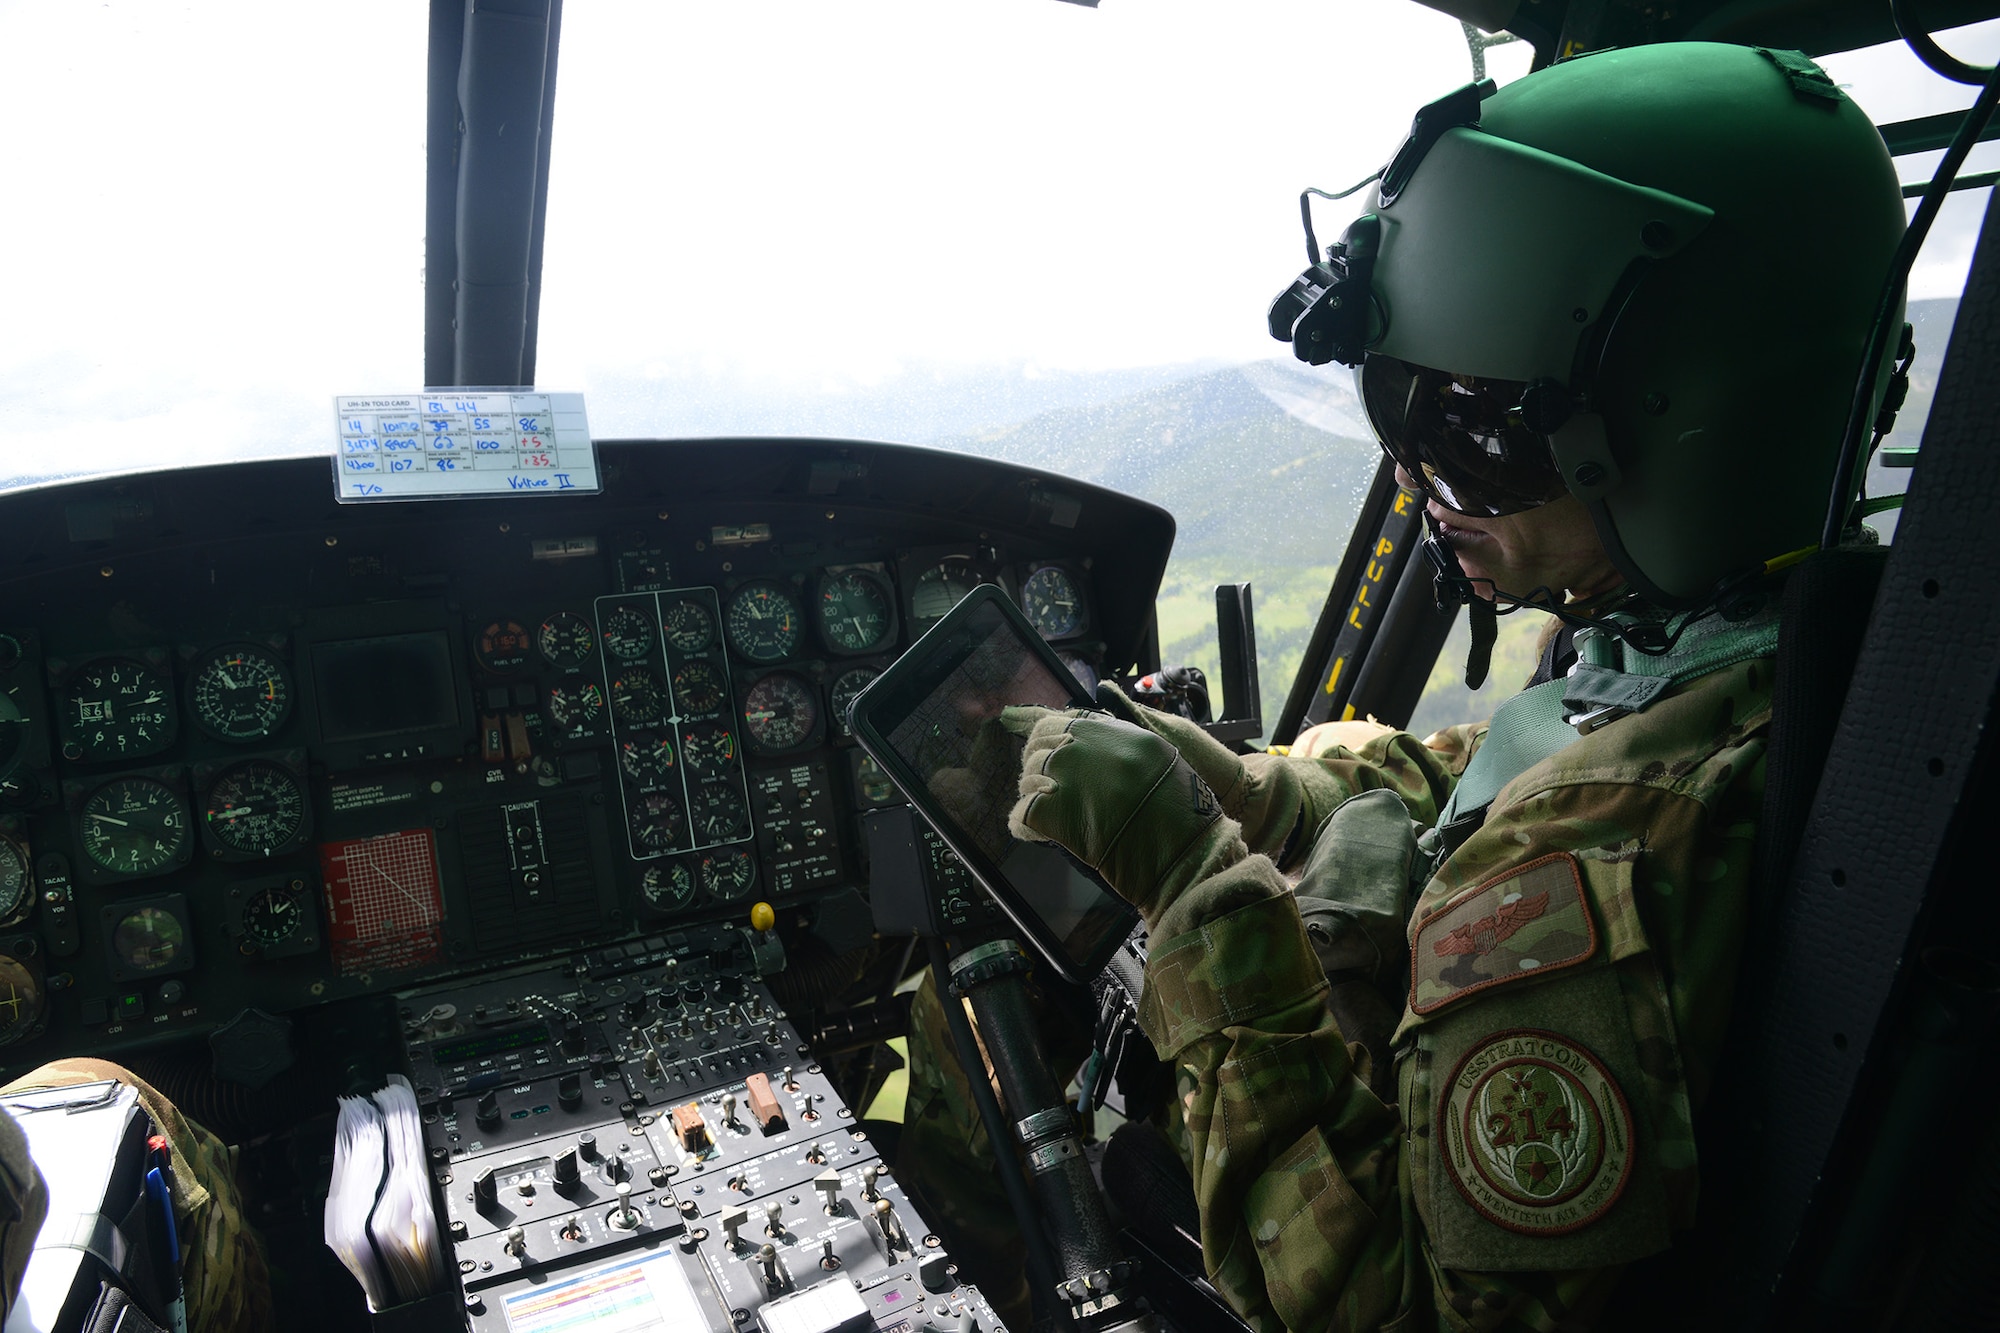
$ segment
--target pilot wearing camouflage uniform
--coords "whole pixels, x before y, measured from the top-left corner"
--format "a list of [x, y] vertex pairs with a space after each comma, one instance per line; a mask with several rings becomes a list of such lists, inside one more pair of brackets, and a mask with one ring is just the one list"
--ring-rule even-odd
[[[1666, 1250], [1695, 1221], [1696, 1141], [1744, 952], [1776, 635], [1771, 576], [1816, 539], [1859, 361], [1905, 217], [1889, 155], [1867, 117], [1799, 54], [1701, 43], [1598, 53], [1429, 106], [1342, 246], [1275, 307], [1305, 359], [1355, 364], [1372, 425], [1427, 510], [1443, 588], [1471, 594], [1475, 611], [1540, 605], [1573, 627], [1577, 664], [1564, 675], [1552, 644], [1532, 685], [1483, 725], [1417, 737], [1351, 722], [1323, 752], [1238, 757], [1194, 726], [1105, 694], [1107, 713], [1010, 708], [1006, 724], [1026, 740], [1015, 835], [1062, 843], [1142, 910], [1151, 940], [1139, 1021], [1176, 1078], [1180, 1135], [1200, 1211], [1203, 1257], [1215, 1285], [1256, 1329], [1545, 1329], [1584, 1327], [1603, 1307], [1624, 1265]], [[946, 1080], [930, 1072], [919, 1032], [910, 1094], [921, 1141], [936, 1142]]]

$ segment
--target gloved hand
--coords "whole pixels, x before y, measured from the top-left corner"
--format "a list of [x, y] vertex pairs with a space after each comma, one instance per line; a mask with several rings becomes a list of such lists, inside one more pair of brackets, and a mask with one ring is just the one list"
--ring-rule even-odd
[[1016, 706], [1003, 710], [1002, 724], [1025, 740], [1018, 800], [1009, 815], [1009, 829], [1017, 838], [1058, 843], [1101, 875], [1151, 923], [1187, 888], [1249, 855], [1238, 824], [1226, 816], [1212, 791], [1169, 741], [1145, 728], [1095, 712]]
[[[1314, 774], [1273, 755], [1238, 755], [1208, 734], [1198, 723], [1135, 703], [1110, 681], [1097, 686], [1097, 702], [1121, 720], [1145, 728], [1170, 743], [1215, 794], [1225, 815], [1239, 822], [1248, 848], [1279, 858], [1301, 826], [1310, 831], [1330, 809], [1319, 810], [1307, 782]], [[1333, 792], [1335, 804], [1345, 792]]]

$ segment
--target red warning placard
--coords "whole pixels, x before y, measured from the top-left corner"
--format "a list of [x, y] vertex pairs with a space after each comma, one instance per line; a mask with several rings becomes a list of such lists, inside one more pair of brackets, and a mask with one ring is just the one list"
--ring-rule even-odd
[[434, 839], [430, 829], [416, 829], [363, 839], [321, 844], [320, 854], [333, 959], [341, 975], [404, 970], [437, 961], [441, 955], [441, 900]]

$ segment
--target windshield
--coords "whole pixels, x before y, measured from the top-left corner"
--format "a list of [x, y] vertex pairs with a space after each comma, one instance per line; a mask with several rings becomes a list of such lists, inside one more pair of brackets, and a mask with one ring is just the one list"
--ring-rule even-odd
[[[1105, 0], [1096, 10], [1047, 0], [796, 0], [698, 6], [592, 0], [565, 8], [553, 132], [537, 380], [544, 389], [583, 390], [598, 438], [780, 434], [876, 438], [992, 455], [1118, 488], [1167, 506], [1181, 527], [1160, 610], [1162, 659], [1214, 667], [1212, 587], [1253, 581], [1267, 713], [1276, 714], [1377, 456], [1344, 374], [1303, 368], [1264, 333], [1264, 308], [1302, 265], [1298, 190], [1347, 187], [1373, 171], [1403, 136], [1415, 107], [1473, 77], [1461, 24], [1416, 4], [1333, 6], [1314, 0], [1221, 6], [1206, 0]], [[17, 55], [1, 93], [16, 206], [0, 217], [7, 324], [0, 336], [0, 486], [330, 448], [333, 395], [415, 388], [422, 377], [426, 5], [362, 0], [324, 13], [255, 3], [47, 5], [0, 2], [0, 43]], [[1977, 212], [1956, 203], [1932, 248], [1957, 247], [1919, 286], [1956, 292]], [[1526, 71], [1529, 51], [1517, 42], [1482, 55], [1502, 82]], [[1337, 235], [1351, 203], [1320, 214], [1321, 238]], [[1913, 78], [1887, 65], [1868, 76], [1897, 89]]]
[[[1214, 583], [1255, 582], [1267, 690], [1281, 697], [1375, 457], [1344, 374], [1306, 371], [1264, 333], [1264, 307], [1303, 265], [1296, 197], [1307, 184], [1340, 189], [1375, 170], [1400, 139], [1416, 106], [1472, 77], [1462, 26], [1414, 3], [1334, 10], [1316, 0], [1227, 7], [1191, 0], [1108, 0], [1097, 10], [1043, 0], [858, 0], [695, 6], [597, 1], [566, 6], [560, 49], [539, 339], [539, 385], [583, 391], [597, 438], [772, 434], [884, 439], [996, 455], [1132, 492], [1170, 508], [1181, 527], [1161, 628], [1165, 659], [1212, 663]], [[3, 90], [16, 197], [38, 201], [0, 219], [8, 323], [0, 338], [0, 486], [244, 457], [327, 453], [333, 395], [415, 388], [421, 379], [426, 6], [390, 0], [342, 6], [338, 20], [280, 5], [0, 5], [0, 45], [23, 54]], [[1496, 74], [1525, 72], [1525, 45], [1488, 52]], [[1338, 78], [1286, 56], [1326, 52], [1337, 37]]]

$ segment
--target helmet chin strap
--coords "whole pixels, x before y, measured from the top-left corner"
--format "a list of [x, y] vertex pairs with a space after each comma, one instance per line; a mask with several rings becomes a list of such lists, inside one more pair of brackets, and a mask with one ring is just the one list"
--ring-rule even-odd
[[1464, 679], [1469, 689], [1479, 689], [1490, 673], [1492, 650], [1497, 637], [1497, 616], [1523, 609], [1540, 610], [1575, 628], [1587, 628], [1612, 636], [1639, 653], [1654, 657], [1669, 652], [1688, 625], [1717, 610], [1714, 600], [1686, 615], [1672, 630], [1668, 620], [1625, 621], [1587, 615], [1565, 607], [1559, 594], [1544, 585], [1523, 596], [1502, 591], [1489, 579], [1470, 578], [1428, 507], [1422, 513], [1428, 533], [1421, 549], [1432, 570], [1434, 600], [1442, 612], [1460, 605], [1467, 606], [1471, 640]]
[[1462, 604], [1467, 607], [1471, 641], [1465, 669], [1465, 685], [1470, 690], [1477, 690], [1484, 684], [1490, 672], [1492, 650], [1497, 638], [1497, 611], [1494, 597], [1481, 594], [1480, 582], [1493, 591], [1490, 581], [1475, 582], [1465, 572], [1454, 549], [1443, 536], [1438, 522], [1426, 506], [1422, 514], [1429, 534], [1422, 544], [1422, 552], [1432, 568], [1434, 601], [1441, 612]]

